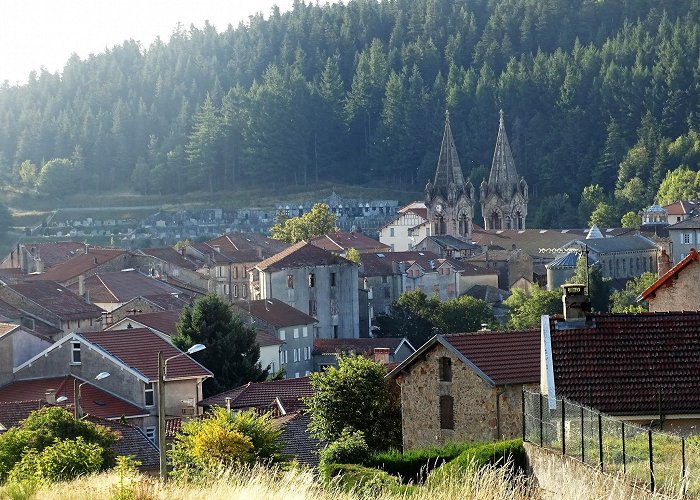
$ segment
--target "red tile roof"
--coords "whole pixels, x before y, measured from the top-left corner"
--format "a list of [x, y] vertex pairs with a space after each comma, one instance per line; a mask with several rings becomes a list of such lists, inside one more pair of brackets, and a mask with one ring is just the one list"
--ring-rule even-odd
[[256, 330], [256, 343], [261, 347], [275, 346], [284, 344], [278, 338], [266, 332], [260, 330]]
[[440, 256], [430, 251], [408, 251], [404, 252], [368, 253], [360, 255], [361, 261], [360, 274], [363, 276], [380, 276], [398, 274], [398, 263], [405, 263], [405, 269], [416, 263], [426, 272], [437, 272], [438, 268], [447, 263], [457, 271], [461, 271], [462, 275], [466, 276], [487, 275], [497, 275], [497, 271], [477, 266], [470, 263], [450, 258], [440, 258]]
[[114, 249], [90, 248], [87, 254], [79, 254], [60, 264], [48, 270], [44, 274], [33, 275], [32, 279], [37, 280], [51, 280], [63, 283], [78, 277], [79, 275], [87, 273], [93, 269], [112, 260], [126, 255], [126, 251]]
[[177, 335], [176, 326], [180, 315], [180, 311], [162, 311], [160, 312], [138, 314], [134, 316], [128, 316], [127, 319], [141, 324], [148, 328], [154, 329], [171, 337]]
[[117, 358], [130, 367], [138, 371], [150, 380], [157, 380], [158, 376], [157, 361], [158, 352], [162, 351], [165, 359], [180, 355], [176, 358], [169, 361], [167, 367], [167, 379], [202, 377], [212, 376], [211, 372], [187, 355], [181, 355], [181, 351], [147, 328], [135, 329], [115, 330], [96, 332], [85, 332], [78, 334], [90, 342], [97, 345]]
[[285, 411], [289, 413], [300, 410], [304, 407], [302, 398], [313, 395], [313, 390], [307, 377], [279, 380], [247, 384], [205, 399], [199, 403], [203, 406], [217, 406], [226, 407], [226, 397], [231, 398], [231, 408], [239, 409], [258, 408], [267, 408], [278, 398], [284, 407]]
[[571, 324], [564, 328], [560, 318], [551, 318], [551, 341], [553, 354], [554, 380], [557, 394], [606, 413], [627, 415], [659, 413], [659, 395], [661, 399], [661, 410], [665, 413], [700, 413], [700, 312], [682, 313], [602, 314], [591, 317], [592, 324], [575, 327]]
[[[94, 303], [117, 303], [126, 302], [136, 297], [142, 296], [178, 293], [178, 289], [164, 282], [145, 275], [135, 270], [121, 271], [97, 273], [84, 280], [85, 291], [89, 294], [90, 301]], [[67, 287], [75, 293], [79, 292], [79, 284], [75, 283]]]
[[351, 262], [344, 258], [320, 248], [303, 240], [281, 252], [259, 263], [256, 267], [263, 271], [275, 271], [287, 268], [323, 266], [342, 264], [350, 264]]
[[229, 233], [206, 242], [212, 247], [219, 246], [222, 251], [226, 251], [231, 253], [240, 252], [247, 252], [254, 251], [257, 255], [257, 250], [260, 249], [264, 258], [269, 257], [284, 250], [291, 245], [283, 241], [269, 238], [259, 233]]
[[700, 209], [700, 201], [680, 201], [662, 207], [666, 210], [667, 214], [673, 216], [690, 214], [694, 212], [695, 210]]
[[17, 426], [20, 422], [28, 417], [32, 412], [40, 409], [44, 406], [46, 406], [46, 402], [41, 400], [31, 400], [27, 401], [4, 401], [0, 402], [0, 424], [6, 429]]
[[435, 336], [389, 373], [387, 377], [395, 377], [415, 362], [422, 360], [425, 353], [439, 343], [459, 356], [474, 370], [487, 381], [496, 385], [538, 383], [540, 379], [540, 332], [536, 330], [502, 332], [488, 331]]
[[660, 277], [651, 285], [641, 293], [641, 298], [646, 300], [656, 292], [660, 288], [665, 285], [671, 286], [677, 274], [693, 262], [700, 262], [700, 255], [695, 248], [691, 248], [690, 253], [662, 276]]
[[181, 253], [171, 247], [156, 247], [154, 248], [146, 248], [137, 250], [137, 254], [147, 255], [182, 268], [192, 270], [196, 270], [197, 266], [192, 262], [181, 255]]
[[[13, 382], [0, 388], [0, 403], [15, 402], [45, 399], [47, 389], [54, 389], [56, 397], [65, 396], [69, 399], [57, 406], [74, 406], [74, 377], [69, 375], [63, 377], [23, 380]], [[105, 418], [133, 417], [147, 414], [148, 412], [124, 400], [102, 390], [88, 382], [81, 389], [80, 405], [83, 412]], [[85, 381], [78, 379], [80, 384]]]
[[[64, 320], [73, 320], [89, 318], [100, 318], [103, 310], [97, 306], [86, 302], [80, 297], [65, 287], [55, 282], [49, 281], [33, 281], [35, 282], [21, 283], [7, 286], [9, 289], [37, 304]], [[8, 296], [4, 298], [8, 301]]]
[[376, 240], [359, 233], [353, 232], [348, 233], [342, 232], [336, 232], [330, 234], [317, 237], [310, 240], [310, 243], [314, 245], [329, 251], [344, 251], [353, 248], [361, 252], [387, 252], [391, 251], [391, 247]]
[[261, 300], [255, 300], [245, 303], [242, 302], [234, 304], [244, 313], [248, 312], [253, 316], [277, 328], [292, 326], [307, 325], [311, 325], [318, 322], [315, 318], [293, 307], [278, 299], [265, 299]]
[[402, 338], [380, 337], [382, 338], [365, 338], [343, 339], [314, 339], [314, 351], [323, 354], [333, 354], [352, 351], [358, 354], [371, 354], [375, 348], [387, 348], [391, 349], [391, 353], [394, 353], [404, 339]]
[[51, 242], [29, 243], [23, 243], [24, 247], [28, 250], [35, 249], [32, 253], [36, 254], [37, 252], [46, 269], [50, 268], [67, 261], [79, 253], [84, 252], [85, 244], [77, 242], [66, 241], [64, 242]]

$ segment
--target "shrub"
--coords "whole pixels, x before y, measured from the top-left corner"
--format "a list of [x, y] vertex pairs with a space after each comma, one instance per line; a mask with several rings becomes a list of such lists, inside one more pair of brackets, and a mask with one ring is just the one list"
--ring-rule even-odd
[[14, 466], [9, 475], [10, 480], [19, 482], [33, 479], [53, 481], [66, 481], [82, 475], [93, 473], [103, 468], [102, 447], [95, 443], [88, 443], [81, 436], [74, 440], [65, 440], [57, 441], [52, 445], [45, 448], [40, 452], [33, 449], [26, 451], [20, 461]]
[[525, 450], [521, 439], [517, 439], [492, 443], [477, 444], [464, 450], [458, 457], [434, 471], [430, 475], [428, 481], [442, 480], [451, 475], [459, 474], [471, 469], [475, 466], [480, 467], [487, 465], [495, 465], [502, 466], [509, 464], [515, 470], [525, 470], [527, 465], [527, 461]]
[[360, 463], [366, 458], [369, 453], [369, 449], [362, 432], [346, 428], [338, 439], [324, 447], [320, 453], [320, 462], [319, 467], [322, 473], [330, 466], [334, 464], [355, 464]]
[[382, 493], [393, 492], [397, 493], [401, 491], [400, 482], [398, 478], [380, 470], [363, 466], [358, 464], [329, 464], [323, 472], [322, 480], [328, 485], [332, 484], [338, 487], [342, 491], [347, 492], [351, 492], [357, 495], [372, 496]]

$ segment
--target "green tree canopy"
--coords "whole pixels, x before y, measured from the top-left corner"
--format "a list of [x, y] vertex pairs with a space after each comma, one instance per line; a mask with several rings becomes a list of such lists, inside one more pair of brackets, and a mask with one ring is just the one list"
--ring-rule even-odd
[[38, 177], [37, 186], [38, 190], [44, 193], [54, 196], [64, 196], [74, 191], [75, 187], [75, 181], [73, 169], [70, 160], [63, 158], [59, 158], [48, 161], [44, 164]]
[[621, 224], [623, 228], [639, 228], [642, 222], [642, 217], [637, 213], [633, 211], [629, 211], [623, 215], [621, 220]]
[[508, 321], [508, 328], [514, 330], [521, 330], [539, 327], [542, 315], [547, 315], [560, 314], [563, 312], [562, 295], [561, 289], [557, 289], [549, 291], [534, 285], [528, 292], [518, 288], [511, 289], [511, 296], [506, 299], [503, 304], [509, 308]]
[[296, 217], [282, 219], [269, 230], [272, 238], [286, 241], [287, 243], [294, 244], [302, 240], [308, 240], [312, 238], [330, 233], [335, 230], [335, 224], [336, 216], [330, 210], [329, 206], [324, 203], [317, 203], [312, 207], [311, 211], [303, 215]]
[[611, 312], [616, 313], [644, 312], [649, 310], [648, 301], [637, 301], [643, 291], [650, 286], [658, 279], [655, 273], [646, 272], [628, 281], [624, 289], [613, 291], [611, 295]]
[[205, 397], [248, 383], [264, 380], [267, 375], [267, 368], [261, 368], [259, 361], [259, 348], [255, 339], [255, 330], [244, 324], [239, 315], [235, 314], [232, 305], [213, 293], [198, 299], [192, 307], [186, 307], [182, 312], [177, 324], [177, 334], [172, 341], [178, 348], [185, 350], [197, 343], [205, 344], [206, 349], [194, 354], [193, 357], [214, 373], [214, 379], [206, 379], [203, 386]]
[[603, 277], [601, 264], [597, 262], [586, 267], [586, 259], [583, 255], [578, 258], [576, 265], [576, 270], [574, 276], [568, 281], [569, 283], [582, 284], [587, 286], [592, 308], [594, 311], [603, 312], [607, 312], [609, 308], [610, 294], [610, 280]]
[[323, 372], [312, 373], [309, 378], [315, 393], [304, 400], [309, 412], [311, 420], [309, 431], [318, 439], [330, 442], [337, 440], [342, 434], [344, 430], [359, 431], [363, 433], [370, 448], [374, 450], [380, 450], [401, 446], [401, 415], [400, 406], [395, 394], [390, 393], [389, 384], [385, 379], [386, 371], [385, 366], [363, 356], [338, 356], [338, 368], [332, 367]]
[[700, 175], [696, 172], [684, 167], [680, 167], [667, 173], [658, 190], [657, 195], [657, 202], [663, 205], [665, 205], [684, 200], [695, 200], [700, 198]]

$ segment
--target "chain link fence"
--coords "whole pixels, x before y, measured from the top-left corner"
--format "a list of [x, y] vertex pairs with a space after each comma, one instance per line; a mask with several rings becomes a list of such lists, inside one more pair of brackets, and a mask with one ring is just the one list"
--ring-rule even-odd
[[700, 498], [700, 438], [685, 438], [627, 423], [565, 399], [556, 397], [556, 408], [550, 409], [548, 396], [524, 390], [522, 405], [523, 440], [558, 452], [609, 473], [623, 473], [632, 483], [653, 491]]

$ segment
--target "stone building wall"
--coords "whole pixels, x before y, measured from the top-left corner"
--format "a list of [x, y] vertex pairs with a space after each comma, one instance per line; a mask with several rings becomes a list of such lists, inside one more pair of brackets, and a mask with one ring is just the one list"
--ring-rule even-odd
[[[401, 375], [398, 380], [401, 390], [403, 445], [404, 450], [420, 447], [441, 445], [450, 442], [462, 442], [491, 441], [519, 436], [521, 432], [521, 403], [522, 385], [502, 386], [493, 386], [486, 382], [445, 347], [438, 344], [426, 354], [424, 360], [415, 362], [410, 368], [408, 373]], [[440, 395], [451, 395], [454, 399], [454, 430], [440, 428]], [[452, 382], [442, 382], [439, 378], [439, 363], [442, 356], [451, 358], [452, 374]]]
[[662, 286], [655, 292], [655, 296], [649, 299], [649, 307], [651, 312], [670, 311], [696, 311], [700, 310], [700, 263], [694, 260], [677, 274], [677, 279], [671, 281], [671, 286]]

